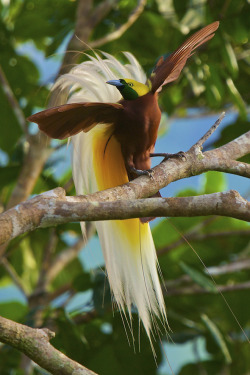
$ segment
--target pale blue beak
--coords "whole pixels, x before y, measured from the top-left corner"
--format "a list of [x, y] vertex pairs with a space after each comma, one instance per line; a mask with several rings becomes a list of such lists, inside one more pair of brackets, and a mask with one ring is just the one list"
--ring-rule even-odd
[[121, 80], [110, 80], [105, 83], [118, 87], [121, 87], [125, 85], [119, 81]]

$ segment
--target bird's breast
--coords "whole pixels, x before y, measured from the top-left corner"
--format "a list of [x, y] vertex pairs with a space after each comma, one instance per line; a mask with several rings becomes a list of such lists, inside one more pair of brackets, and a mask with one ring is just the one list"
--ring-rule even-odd
[[120, 130], [125, 134], [132, 134], [140, 143], [147, 138], [148, 138], [150, 142], [154, 144], [156, 140], [159, 125], [161, 116], [161, 112], [158, 105], [157, 95], [149, 93], [132, 101], [123, 101], [124, 111], [124, 115], [121, 122]]

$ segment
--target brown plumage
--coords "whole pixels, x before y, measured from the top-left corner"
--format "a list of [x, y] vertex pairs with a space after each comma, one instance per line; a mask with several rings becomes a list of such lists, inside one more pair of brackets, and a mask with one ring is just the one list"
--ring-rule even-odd
[[136, 91], [136, 86], [132, 97], [128, 86], [134, 85], [125, 80], [107, 82], [117, 86], [124, 98], [118, 103], [79, 103], [67, 104], [57, 107], [51, 108], [36, 114], [29, 117], [28, 120], [37, 123], [41, 131], [53, 138], [65, 139], [82, 131], [87, 132], [96, 125], [102, 123], [115, 124], [113, 136], [119, 141], [124, 159], [129, 178], [132, 179], [137, 175], [144, 174], [149, 174], [151, 163], [150, 156], [153, 152], [161, 116], [161, 112], [158, 105], [158, 94], [161, 90], [163, 86], [177, 79], [185, 65], [188, 58], [193, 54], [195, 49], [212, 38], [219, 25], [219, 22], [214, 22], [194, 34], [185, 41], [180, 47], [164, 60], [163, 58], [160, 59], [147, 83], [148, 87], [147, 93], [141, 96]]

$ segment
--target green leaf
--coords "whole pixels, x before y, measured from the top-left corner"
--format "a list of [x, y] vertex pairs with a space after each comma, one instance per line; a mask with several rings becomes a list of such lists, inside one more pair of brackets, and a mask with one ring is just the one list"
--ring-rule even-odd
[[208, 82], [208, 83], [206, 86], [206, 95], [208, 102], [212, 109], [213, 108], [220, 107], [220, 102], [221, 104], [222, 99], [221, 95], [216, 85], [212, 83]]
[[22, 320], [27, 312], [28, 311], [27, 306], [15, 301], [11, 302], [0, 303], [0, 315], [11, 320], [18, 321]]
[[189, 266], [182, 261], [181, 260], [180, 265], [184, 272], [190, 276], [192, 280], [206, 290], [213, 293], [217, 293], [217, 290], [213, 282], [207, 277], [199, 271], [198, 271], [192, 267]]
[[233, 101], [238, 108], [241, 116], [244, 119], [248, 118], [247, 117], [247, 113], [245, 104], [240, 93], [236, 87], [232, 79], [228, 77], [226, 80], [226, 83], [230, 93]]
[[206, 314], [202, 314], [201, 317], [202, 321], [203, 321], [214, 340], [220, 349], [224, 357], [226, 364], [231, 364], [232, 362], [232, 360], [228, 349], [225, 341], [221, 333], [215, 324], [209, 318]]
[[238, 73], [239, 68], [238, 67], [237, 59], [235, 55], [235, 53], [230, 42], [225, 42], [222, 46], [221, 51], [223, 59], [229, 71], [232, 75], [234, 77], [236, 77]]
[[220, 172], [212, 171], [210, 171], [205, 173], [203, 178], [204, 180], [204, 194], [208, 194], [225, 191], [227, 187], [226, 178], [224, 174]]

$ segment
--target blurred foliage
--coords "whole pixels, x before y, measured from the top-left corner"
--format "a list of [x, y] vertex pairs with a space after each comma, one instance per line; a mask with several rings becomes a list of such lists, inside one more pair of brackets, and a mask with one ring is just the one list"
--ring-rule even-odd
[[[138, 346], [138, 325], [136, 312], [134, 318], [135, 355], [131, 335], [125, 319], [120, 318], [118, 313], [112, 314], [112, 305], [105, 275], [102, 271], [89, 271], [77, 257], [68, 262], [54, 277], [47, 280], [46, 275], [62, 254], [66, 254], [81, 236], [79, 224], [65, 224], [54, 229], [39, 230], [12, 240], [7, 249], [6, 258], [22, 288], [23, 298], [12, 297], [13, 276], [0, 264], [0, 314], [25, 324], [50, 327], [58, 333], [52, 342], [62, 352], [102, 375], [111, 373], [136, 375], [171, 374], [166, 366], [157, 370], [146, 335], [141, 327], [140, 350]], [[206, 266], [218, 271], [213, 277], [219, 286], [233, 288], [225, 294], [228, 302], [246, 333], [250, 334], [250, 289], [241, 290], [233, 289], [238, 284], [247, 282], [250, 277], [250, 270], [243, 267], [236, 271], [218, 272], [228, 266], [249, 259], [250, 250], [248, 224], [233, 219], [213, 217], [209, 218], [181, 218], [159, 220], [153, 231], [162, 271], [169, 293], [166, 301], [170, 325], [173, 331], [172, 338], [177, 344], [194, 343], [194, 360], [187, 361], [182, 367], [169, 356], [170, 363], [179, 375], [200, 374], [249, 374], [250, 366], [249, 345], [203, 265], [179, 232], [187, 238]], [[148, 74], [159, 57], [174, 50], [185, 38], [187, 34], [217, 19], [222, 21], [214, 39], [199, 51], [185, 69], [179, 82], [168, 87], [161, 96], [161, 106], [168, 116], [186, 116], [188, 107], [199, 107], [202, 113], [220, 112], [224, 109], [238, 112], [235, 121], [224, 128], [214, 146], [220, 146], [249, 130], [249, 124], [246, 120], [249, 95], [248, 77], [250, 70], [249, 37], [249, 3], [244, 0], [220, 0], [216, 1], [194, 0], [149, 0], [144, 12], [137, 21], [119, 40], [103, 45], [101, 49], [113, 54], [126, 50], [134, 53]], [[45, 106], [49, 90], [48, 77], [41, 70], [42, 61], [34, 57], [38, 53], [49, 61], [59, 61], [62, 57], [60, 51], [74, 30], [77, 1], [64, 0], [8, 0], [0, 3], [0, 63], [14, 95], [26, 117], [36, 110]], [[0, 88], [1, 111], [0, 164], [0, 200], [2, 208], [6, 205], [18, 176], [27, 145], [18, 120], [5, 95], [5, 91]], [[67, 156], [66, 145], [56, 142], [52, 145], [58, 148], [47, 162], [32, 193], [39, 193], [67, 183], [71, 175], [66, 160]], [[121, 0], [92, 33], [92, 41], [113, 31], [116, 27], [125, 22], [129, 14], [137, 4], [136, 0]], [[0, 349], [0, 371], [1, 375], [24, 374], [21, 366], [22, 356], [12, 348], [2, 345]], [[222, 191], [227, 188], [225, 177], [218, 173], [206, 173], [203, 188], [182, 190], [179, 195], [194, 195]], [[163, 360], [161, 344], [157, 339], [154, 343], [158, 365]], [[196, 338], [203, 338], [206, 344], [206, 356], [195, 346]], [[80, 303], [72, 307], [71, 302], [79, 293], [83, 296]], [[66, 164], [68, 169], [58, 175], [58, 165]], [[67, 193], [74, 194], [74, 187], [69, 183]], [[37, 367], [31, 373], [36, 374], [41, 373]], [[243, 161], [250, 161], [248, 156]], [[127, 339], [124, 324], [128, 335]]]

